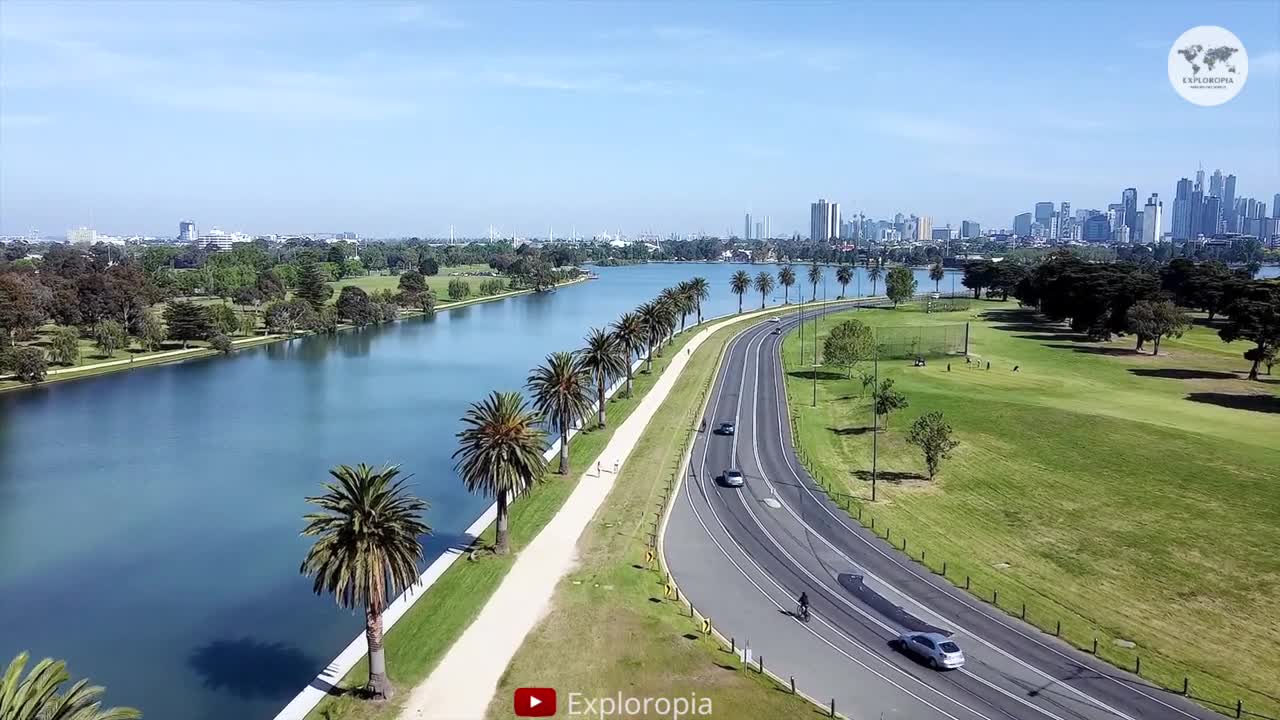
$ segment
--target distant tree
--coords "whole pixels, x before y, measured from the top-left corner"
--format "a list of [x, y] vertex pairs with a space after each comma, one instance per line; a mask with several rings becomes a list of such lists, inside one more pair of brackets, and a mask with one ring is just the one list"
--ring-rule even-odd
[[625, 358], [626, 370], [626, 397], [631, 397], [633, 388], [633, 367], [632, 358], [640, 356], [644, 352], [647, 345], [647, 334], [644, 321], [637, 312], [629, 312], [622, 315], [613, 325], [613, 334], [617, 339]]
[[940, 286], [940, 282], [945, 276], [945, 270], [941, 260], [939, 260], [930, 267], [929, 276], [935, 283], [935, 292], [939, 292]]
[[599, 328], [593, 328], [586, 338], [586, 346], [578, 353], [583, 364], [592, 374], [596, 380], [598, 425], [601, 429], [606, 426], [606, 388], [611, 380], [625, 375], [630, 363], [627, 353], [615, 334]]
[[369, 673], [367, 692], [375, 699], [389, 699], [395, 691], [387, 676], [382, 614], [393, 599], [418, 581], [418, 565], [423, 556], [420, 538], [432, 532], [421, 519], [430, 504], [412, 494], [402, 478], [397, 481], [398, 465], [374, 469], [362, 463], [354, 468], [343, 464], [329, 470], [334, 482], [323, 483], [324, 494], [305, 499], [319, 510], [304, 517], [303, 536], [316, 538], [301, 565], [300, 573], [314, 579], [313, 590], [317, 595], [330, 593], [342, 609], [364, 609]]
[[883, 427], [887, 427], [888, 417], [893, 412], [906, 407], [910, 404], [904, 395], [893, 388], [894, 382], [892, 378], [887, 378], [880, 381], [877, 387], [873, 385], [873, 396], [874, 410], [876, 415], [884, 418]]
[[752, 283], [751, 279], [747, 272], [738, 269], [733, 275], [730, 282], [731, 291], [738, 296], [738, 313], [742, 313], [742, 304], [743, 296], [751, 289]]
[[152, 312], [148, 311], [141, 318], [138, 336], [141, 346], [148, 351], [159, 351], [167, 337], [167, 331], [163, 323]]
[[239, 317], [235, 311], [231, 306], [223, 304], [217, 304], [208, 308], [210, 323], [212, 329], [223, 334], [229, 335], [235, 333], [238, 329], [240, 324]]
[[317, 313], [307, 301], [299, 299], [284, 301], [277, 301], [268, 305], [263, 313], [268, 332], [290, 336], [297, 332], [313, 329], [318, 321]]
[[342, 266], [346, 260], [346, 255], [343, 244], [336, 243], [329, 246], [326, 256], [326, 261], [335, 265]]
[[206, 308], [187, 301], [180, 301], [169, 302], [164, 312], [164, 316], [169, 338], [173, 340], [181, 341], [184, 349], [188, 347], [188, 343], [193, 340], [204, 340], [213, 332], [210, 317]]
[[529, 407], [519, 392], [493, 392], [488, 398], [471, 406], [462, 418], [463, 430], [458, 433], [459, 446], [452, 456], [457, 460], [455, 469], [470, 492], [495, 497], [497, 509], [495, 540], [495, 553], [502, 555], [509, 553], [508, 505], [511, 497], [528, 491], [544, 479], [547, 464], [544, 456], [545, 432], [539, 427], [541, 417]]
[[1143, 300], [1133, 304], [1127, 312], [1128, 328], [1136, 337], [1135, 352], [1140, 352], [1146, 340], [1153, 340], [1153, 356], [1158, 354], [1161, 340], [1166, 337], [1175, 338], [1180, 337], [1191, 324], [1190, 318], [1172, 302], [1167, 300], [1161, 301]]
[[52, 294], [37, 281], [34, 277], [16, 273], [0, 273], [0, 329], [10, 340], [28, 338], [45, 320], [45, 306], [52, 298]]
[[246, 336], [253, 336], [257, 334], [258, 322], [257, 313], [253, 311], [249, 311], [242, 314], [241, 319], [240, 326], [238, 330], [239, 334]]
[[46, 377], [47, 363], [44, 353], [38, 347], [22, 346], [9, 350], [9, 365], [20, 380], [33, 384], [43, 381]]
[[765, 308], [766, 297], [768, 293], [772, 291], [774, 287], [774, 282], [772, 277], [767, 271], [761, 271], [755, 278], [754, 283], [755, 289], [761, 293], [761, 309]]
[[567, 352], [556, 352], [547, 356], [544, 364], [534, 368], [528, 378], [526, 386], [536, 409], [553, 422], [560, 437], [560, 474], [569, 475], [569, 432], [575, 422], [584, 421], [591, 409], [590, 371], [581, 357]]
[[80, 680], [67, 689], [62, 686], [71, 679], [64, 661], [46, 658], [37, 663], [23, 678], [23, 672], [29, 659], [28, 653], [20, 652], [9, 664], [5, 672], [0, 675], [0, 718], [7, 720], [136, 720], [143, 716], [137, 709], [122, 707], [102, 708], [101, 699], [105, 689], [100, 686], [89, 685], [88, 680]]
[[845, 297], [847, 285], [853, 280], [853, 271], [851, 267], [847, 265], [841, 265], [836, 272], [836, 278], [841, 287], [841, 298]]
[[332, 305], [327, 304], [315, 315], [311, 325], [307, 328], [326, 334], [334, 334], [337, 332], [340, 320], [338, 310]]
[[922, 449], [929, 479], [933, 480], [942, 461], [950, 456], [950, 452], [960, 443], [952, 438], [952, 428], [947, 424], [941, 411], [934, 411], [921, 416], [912, 424], [908, 436], [908, 441]]
[[428, 289], [424, 276], [415, 270], [409, 270], [400, 275], [398, 281], [398, 288], [401, 292], [414, 294], [424, 292]]
[[300, 267], [295, 296], [306, 301], [317, 311], [326, 303], [333, 293], [333, 288], [327, 284], [319, 266], [309, 263]]
[[872, 296], [876, 295], [876, 290], [879, 280], [884, 277], [884, 268], [882, 263], [879, 259], [869, 258], [867, 261], [867, 268], [866, 273], [868, 278], [872, 283]]
[[974, 299], [980, 299], [982, 290], [992, 285], [996, 274], [995, 263], [988, 260], [977, 260], [965, 264], [963, 268], [962, 285], [972, 290], [974, 294]]
[[871, 358], [874, 353], [874, 335], [870, 328], [858, 320], [850, 319], [834, 326], [823, 343], [823, 356], [826, 363], [845, 368], [846, 377], [851, 377], [853, 370], [858, 363]]
[[111, 357], [117, 350], [127, 346], [129, 342], [129, 338], [124, 327], [120, 323], [113, 320], [101, 320], [92, 327], [91, 334], [96, 346], [104, 357]]
[[448, 294], [451, 300], [458, 301], [466, 298], [471, 294], [471, 289], [470, 285], [467, 281], [460, 278], [453, 278], [448, 284]]
[[1265, 282], [1252, 282], [1242, 289], [1237, 296], [1224, 310], [1229, 320], [1218, 332], [1222, 340], [1229, 342], [1241, 339], [1253, 342], [1256, 346], [1245, 352], [1245, 358], [1252, 363], [1248, 376], [1250, 380], [1257, 380], [1259, 366], [1268, 354], [1280, 346], [1280, 284]]
[[428, 257], [424, 257], [419, 260], [418, 267], [418, 272], [425, 276], [434, 276], [439, 274], [440, 266], [438, 262], [434, 258]]
[[823, 268], [815, 261], [810, 266], [807, 273], [807, 278], [812, 287], [812, 299], [816, 300], [816, 292], [817, 286], [823, 279]]
[[257, 305], [262, 299], [261, 294], [255, 286], [243, 286], [236, 289], [232, 295], [232, 301], [243, 308]]
[[363, 289], [349, 284], [341, 289], [335, 306], [339, 317], [358, 327], [362, 327], [371, 323], [375, 319], [373, 309], [369, 295]]
[[352, 277], [367, 274], [367, 270], [358, 257], [352, 257], [345, 260], [342, 265], [342, 272], [344, 277]]
[[222, 333], [215, 333], [209, 339], [209, 343], [210, 347], [225, 354], [229, 354], [234, 348], [231, 338], [227, 335]]
[[915, 294], [917, 287], [917, 282], [912, 271], [905, 266], [899, 265], [892, 268], [888, 273], [885, 280], [886, 288], [886, 294], [896, 307], [901, 302], [907, 301]]
[[75, 365], [80, 359], [80, 354], [79, 334], [75, 328], [67, 327], [59, 327], [54, 333], [49, 348], [50, 358], [55, 362], [61, 365], [68, 366]]
[[784, 265], [778, 272], [778, 281], [784, 289], [784, 304], [789, 304], [789, 289], [796, 283], [796, 278], [794, 270], [790, 265]]

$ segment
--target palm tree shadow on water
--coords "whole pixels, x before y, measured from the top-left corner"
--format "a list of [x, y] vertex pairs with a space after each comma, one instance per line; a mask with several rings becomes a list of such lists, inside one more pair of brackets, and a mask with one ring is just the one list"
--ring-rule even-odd
[[217, 639], [195, 649], [188, 658], [188, 665], [200, 676], [205, 687], [213, 691], [230, 693], [241, 699], [275, 699], [287, 701], [314, 678], [323, 662], [281, 642], [270, 643], [246, 636], [236, 639]]

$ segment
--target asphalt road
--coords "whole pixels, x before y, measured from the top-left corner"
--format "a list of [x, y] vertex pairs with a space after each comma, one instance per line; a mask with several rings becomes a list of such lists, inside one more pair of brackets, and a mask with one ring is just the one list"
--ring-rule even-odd
[[[685, 596], [724, 633], [781, 677], [794, 676], [797, 689], [821, 701], [834, 699], [837, 711], [856, 719], [930, 720], [1020, 719], [1059, 720], [1221, 718], [1217, 714], [1089, 656], [997, 610], [932, 574], [863, 528], [827, 498], [796, 459], [792, 446], [779, 356], [780, 342], [798, 320], [793, 314], [778, 323], [764, 321], [742, 332], [729, 346], [705, 414], [706, 428], [696, 439], [688, 474], [680, 488], [664, 533], [665, 558]], [[950, 634], [966, 653], [966, 666], [956, 671], [937, 672], [896, 650], [889, 641], [908, 629], [933, 629]], [[747, 485], [736, 489], [720, 486], [717, 478], [730, 466], [743, 471]], [[795, 617], [800, 592], [809, 594], [813, 614], [808, 624]], [[729, 437], [712, 432], [722, 422], [736, 422], [737, 433]]]

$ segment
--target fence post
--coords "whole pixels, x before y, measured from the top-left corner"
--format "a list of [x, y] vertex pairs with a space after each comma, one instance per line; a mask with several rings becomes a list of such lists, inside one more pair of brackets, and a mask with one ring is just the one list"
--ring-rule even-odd
[[1025, 620], [1026, 616], [1026, 603], [1024, 602], [1022, 603], [1021, 614], [1021, 619]]
[[731, 654], [736, 654], [736, 639], [735, 637], [731, 637]]
[[1189, 695], [1189, 678], [1184, 675], [1184, 684], [1182, 693], [1185, 697]]
[[758, 659], [758, 672], [762, 675], [764, 671], [763, 660], [763, 655], [760, 655]]
[[905, 554], [907, 550], [907, 540], [904, 536], [903, 541], [902, 550]]
[[1241, 718], [1242, 714], [1242, 700], [1238, 699], [1237, 701], [1235, 718]]
[[790, 676], [790, 684], [791, 694], [796, 694], [796, 692], [794, 676]]
[[1140, 676], [1141, 666], [1141, 660], [1140, 655], [1135, 657], [1135, 674]]
[[[833, 697], [830, 702], [830, 717], [833, 718], [835, 717], [835, 703]], [[1239, 715], [1237, 712], [1237, 718]]]
[[993, 597], [992, 604], [998, 607], [998, 590], [993, 589]]
[[965, 579], [965, 589], [968, 590], [970, 589], [970, 576], [966, 574]]
[[945, 577], [947, 574], [947, 561], [944, 560], [943, 564], [942, 565], [942, 575]]
[[1092, 651], [1095, 656], [1098, 654], [1098, 640], [1096, 636], [1093, 640], [1093, 651]]
[[1061, 634], [1061, 622], [1062, 621], [1058, 620], [1056, 625], [1055, 636], [1060, 636]]

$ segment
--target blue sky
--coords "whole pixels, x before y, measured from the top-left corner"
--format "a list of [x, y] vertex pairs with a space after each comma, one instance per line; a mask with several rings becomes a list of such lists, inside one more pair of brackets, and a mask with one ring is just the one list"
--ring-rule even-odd
[[[1128, 186], [1166, 198], [1166, 218], [1176, 180], [1203, 163], [1238, 175], [1238, 192], [1268, 201], [1280, 188], [1280, 2], [1163, 2], [635, 3], [478, 3], [425, 5], [378, 3], [21, 2], [0, 2], [0, 233], [58, 234], [89, 221], [101, 232], [173, 235], [180, 219], [251, 233], [353, 231], [372, 236], [484, 234], [489, 225], [526, 235], [597, 231], [741, 232], [743, 211], [771, 216], [775, 232], [808, 231], [808, 203], [820, 196], [879, 218], [901, 212], [931, 215], [936, 226], [969, 218], [1000, 227], [1041, 199], [1102, 208]], [[1219, 108], [1196, 107], [1177, 96], [1167, 81], [1166, 56], [1178, 34], [1203, 23], [1224, 26], [1240, 37], [1250, 56], [1249, 82], [1239, 96]]]

